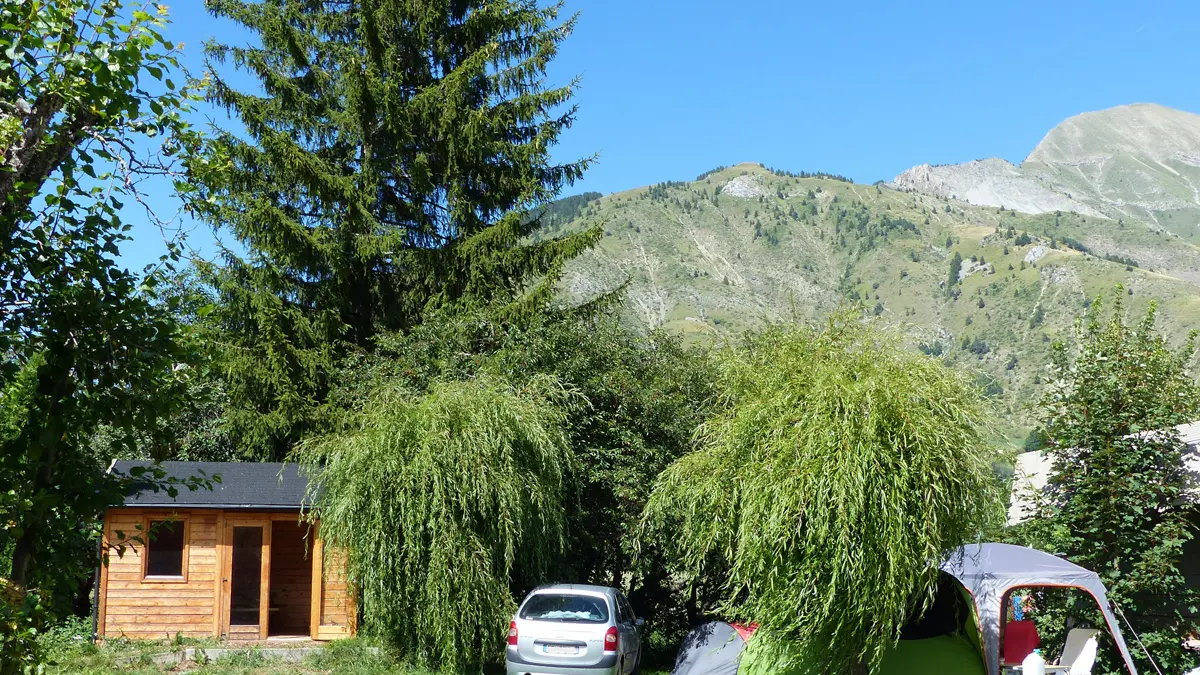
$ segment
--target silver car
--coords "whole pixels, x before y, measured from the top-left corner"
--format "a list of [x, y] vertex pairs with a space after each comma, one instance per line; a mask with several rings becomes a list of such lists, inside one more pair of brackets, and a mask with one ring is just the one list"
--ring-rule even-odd
[[508, 675], [632, 675], [638, 672], [641, 658], [640, 628], [644, 621], [636, 617], [625, 596], [617, 589], [599, 586], [558, 584], [539, 587], [526, 596], [510, 626], [506, 658]]

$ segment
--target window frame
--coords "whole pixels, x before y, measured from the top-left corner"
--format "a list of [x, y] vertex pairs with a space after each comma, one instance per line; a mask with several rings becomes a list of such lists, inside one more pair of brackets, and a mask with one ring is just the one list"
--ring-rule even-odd
[[[154, 514], [148, 513], [143, 516], [143, 527], [141, 535], [144, 539], [142, 547], [141, 564], [141, 583], [178, 584], [186, 584], [188, 580], [190, 540], [190, 519], [187, 515], [175, 513], [165, 514]], [[156, 521], [173, 521], [182, 524], [181, 575], [148, 575], [148, 565], [151, 545], [151, 524]]]

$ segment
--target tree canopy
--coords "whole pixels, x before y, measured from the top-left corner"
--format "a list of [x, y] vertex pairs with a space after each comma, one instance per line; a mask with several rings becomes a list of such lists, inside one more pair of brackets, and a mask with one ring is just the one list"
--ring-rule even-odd
[[694, 580], [718, 575], [725, 580], [722, 613], [762, 625], [752, 649], [780, 650], [771, 666], [781, 672], [801, 662], [820, 663], [826, 672], [849, 672], [858, 664], [874, 665], [909, 616], [930, 600], [937, 580], [937, 565], [951, 548], [976, 538], [997, 517], [997, 494], [990, 468], [991, 455], [980, 432], [984, 417], [979, 395], [968, 379], [934, 360], [903, 348], [894, 335], [843, 314], [819, 330], [776, 327], [753, 338], [745, 350], [727, 352], [720, 367], [726, 407], [700, 429], [700, 449], [675, 462], [657, 480], [644, 516], [651, 534]]
[[551, 377], [576, 394], [559, 402], [574, 468], [565, 478], [566, 549], [549, 560], [554, 578], [627, 587], [641, 614], [654, 626], [647, 648], [673, 653], [677, 639], [699, 614], [688, 611], [688, 598], [667, 575], [667, 561], [648, 551], [635, 560], [638, 537], [637, 524], [654, 480], [660, 471], [689, 449], [694, 428], [710, 414], [715, 397], [708, 349], [684, 346], [678, 337], [659, 332], [642, 334], [626, 325], [614, 313], [550, 311], [519, 324], [500, 320], [490, 311], [440, 312], [409, 332], [380, 335], [376, 351], [347, 362], [338, 389], [330, 395], [331, 405], [342, 407], [371, 406], [378, 389], [399, 386], [418, 394], [443, 381], [488, 378], [521, 389], [542, 378]]
[[[1072, 561], [1099, 574], [1109, 590], [1110, 599], [1129, 616], [1135, 630], [1166, 672], [1183, 672], [1196, 663], [1180, 646], [1180, 637], [1199, 629], [1194, 618], [1200, 599], [1188, 585], [1181, 568], [1184, 545], [1195, 536], [1185, 492], [1187, 483], [1184, 458], [1194, 452], [1172, 427], [1195, 420], [1200, 407], [1200, 392], [1187, 367], [1194, 348], [1191, 341], [1174, 351], [1156, 331], [1156, 309], [1153, 303], [1137, 325], [1126, 324], [1122, 289], [1117, 288], [1111, 313], [1106, 317], [1098, 299], [1078, 329], [1075, 342], [1055, 344], [1054, 377], [1039, 407], [1052, 468], [1047, 491], [1036, 503], [1036, 513], [1021, 535], [1028, 544], [1065, 555]], [[1151, 669], [1139, 650], [1134, 652], [1140, 668]], [[1089, 613], [1093, 607], [1076, 608]]]
[[[102, 460], [91, 453], [88, 440], [101, 424], [110, 427], [117, 446], [128, 446], [137, 433], [156, 430], [158, 420], [180, 402], [178, 394], [193, 352], [175, 320], [173, 306], [156, 295], [159, 274], [138, 275], [118, 265], [115, 255], [129, 228], [121, 219], [122, 201], [139, 199], [138, 178], [172, 172], [163, 162], [194, 136], [183, 118], [192, 95], [168, 80], [176, 58], [173, 45], [160, 36], [166, 11], [152, 15], [117, 2], [62, 1], [0, 4], [0, 49], [13, 58], [0, 68], [0, 233], [5, 243], [0, 257], [0, 383], [4, 429], [0, 444], [0, 550], [10, 557], [9, 573], [16, 583], [70, 589], [93, 565], [86, 555], [97, 515], [121, 495], [105, 488]], [[130, 144], [161, 142], [149, 163], [140, 160]], [[147, 81], [164, 83], [155, 90]]]
[[[525, 215], [578, 178], [591, 160], [554, 164], [549, 150], [573, 120], [572, 86], [546, 86], [543, 72], [575, 22], [558, 20], [559, 5], [540, 7], [533, 0], [463, 1], [369, 0], [358, 2], [207, 0], [210, 11], [255, 33], [255, 46], [207, 45], [213, 102], [231, 112], [243, 128], [220, 131], [191, 169], [200, 190], [192, 208], [216, 227], [227, 228], [246, 250], [245, 256], [227, 252], [223, 266], [209, 270], [220, 299], [215, 317], [224, 330], [226, 376], [234, 435], [252, 457], [279, 457], [307, 430], [318, 430], [338, 359], [353, 350], [369, 350], [378, 332], [415, 327], [428, 309], [465, 301], [504, 302], [512, 315], [546, 303], [565, 263], [599, 238], [599, 229], [531, 242], [540, 220]], [[238, 91], [223, 74], [226, 62], [257, 79], [260, 91]]]
[[345, 551], [367, 629], [379, 633], [416, 661], [459, 671], [493, 660], [515, 608], [512, 588], [528, 588], [543, 580], [549, 565], [560, 556], [564, 542], [564, 482], [572, 461], [563, 427], [562, 398], [571, 395], [551, 378], [535, 378], [519, 389], [486, 377], [469, 381], [435, 381], [423, 395], [396, 386], [379, 391], [364, 407], [352, 430], [304, 442], [297, 456], [311, 474], [310, 489], [322, 537], [329, 546]]

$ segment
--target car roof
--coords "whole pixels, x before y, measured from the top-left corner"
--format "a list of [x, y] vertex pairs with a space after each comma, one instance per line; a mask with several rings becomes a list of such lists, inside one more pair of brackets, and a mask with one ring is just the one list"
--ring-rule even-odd
[[577, 584], [547, 584], [536, 588], [530, 593], [541, 593], [549, 591], [561, 591], [574, 592], [586, 594], [597, 594], [615, 598], [618, 592], [616, 588], [595, 585]]

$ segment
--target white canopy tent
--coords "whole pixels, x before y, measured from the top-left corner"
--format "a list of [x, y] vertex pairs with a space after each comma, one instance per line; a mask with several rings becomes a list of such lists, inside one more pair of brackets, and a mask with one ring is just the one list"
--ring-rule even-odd
[[1002, 599], [1013, 589], [1024, 587], [1052, 587], [1075, 588], [1089, 593], [1096, 601], [1108, 625], [1109, 632], [1131, 675], [1137, 675], [1137, 671], [1110, 606], [1103, 584], [1095, 573], [1055, 556], [1033, 549], [1001, 543], [984, 543], [960, 547], [940, 568], [960, 582], [972, 596], [978, 618], [986, 667], [989, 675], [1000, 675], [1000, 627], [1003, 617]]

